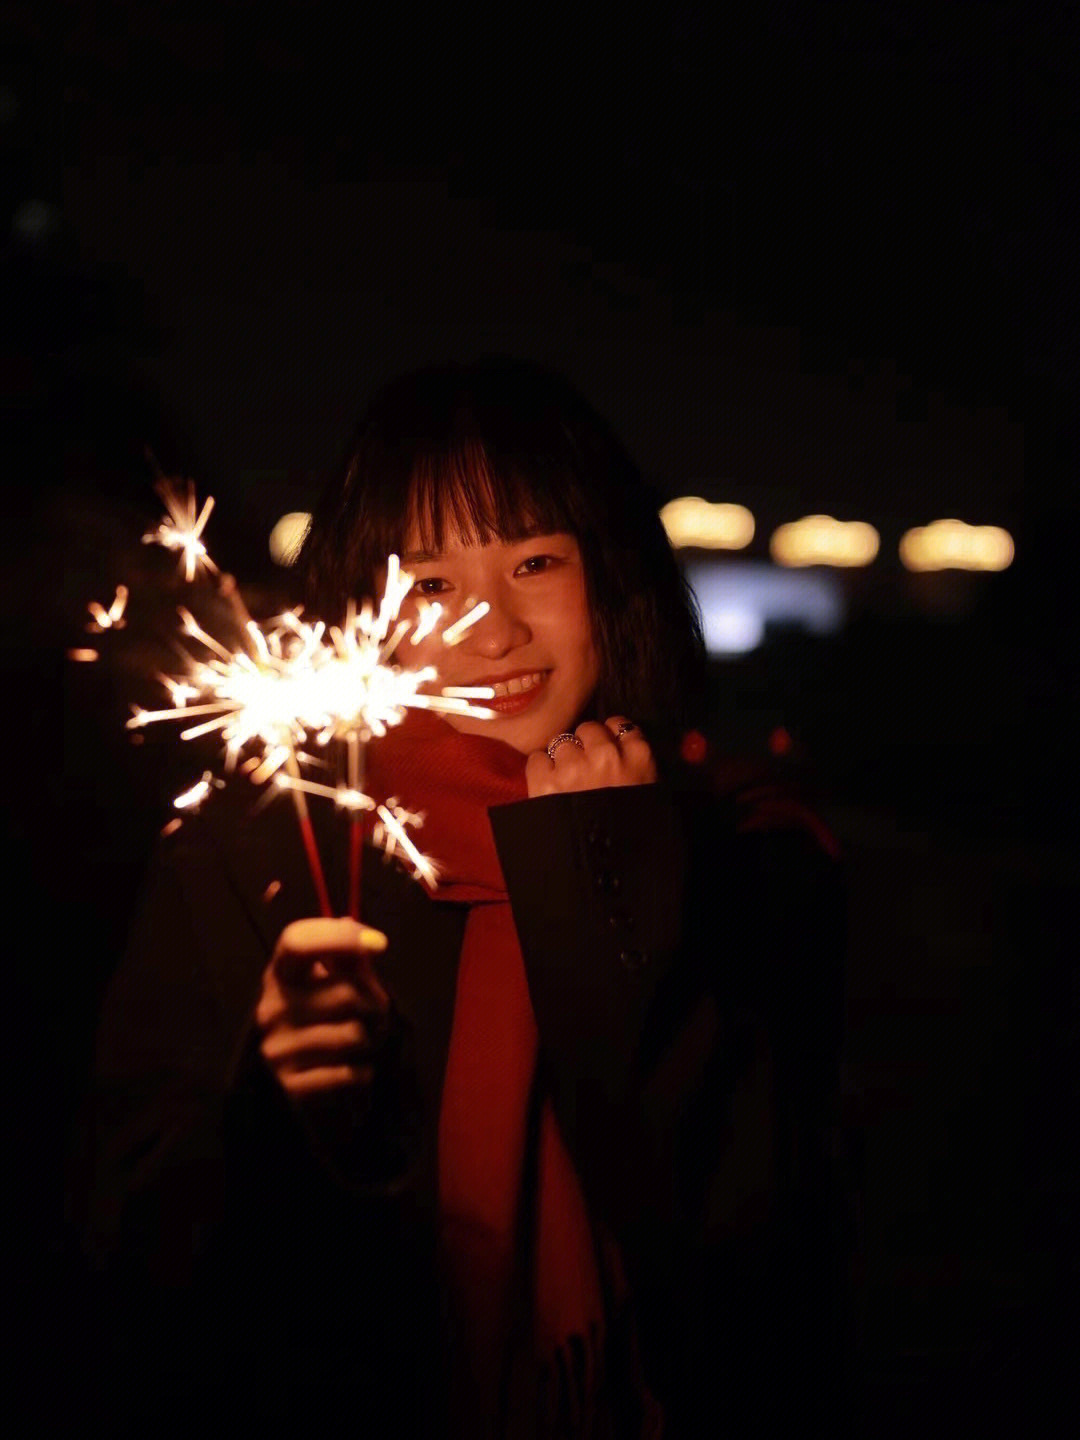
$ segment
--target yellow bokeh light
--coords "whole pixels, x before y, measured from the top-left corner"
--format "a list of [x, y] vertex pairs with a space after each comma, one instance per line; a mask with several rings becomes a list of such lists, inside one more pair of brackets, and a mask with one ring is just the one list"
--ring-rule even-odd
[[290, 512], [281, 516], [272, 529], [269, 539], [269, 548], [271, 556], [275, 563], [285, 567], [291, 566], [295, 561], [300, 547], [307, 533], [311, 520], [311, 515], [306, 512]]
[[754, 519], [750, 511], [740, 505], [709, 502], [700, 497], [688, 496], [672, 500], [661, 509], [660, 517], [671, 544], [676, 548], [693, 547], [705, 549], [741, 549], [746, 547], [753, 538], [755, 527]]
[[856, 521], [844, 522], [827, 515], [810, 515], [777, 528], [770, 539], [770, 553], [777, 564], [790, 567], [821, 565], [844, 567], [858, 567], [870, 564], [878, 553], [880, 542], [878, 533], [869, 523]]
[[946, 569], [977, 571], [1002, 571], [1010, 565], [1014, 557], [1015, 549], [1011, 536], [1004, 529], [994, 526], [973, 526], [955, 519], [942, 519], [923, 527], [916, 527], [906, 532], [899, 543], [899, 553], [902, 564], [911, 571], [936, 571]]

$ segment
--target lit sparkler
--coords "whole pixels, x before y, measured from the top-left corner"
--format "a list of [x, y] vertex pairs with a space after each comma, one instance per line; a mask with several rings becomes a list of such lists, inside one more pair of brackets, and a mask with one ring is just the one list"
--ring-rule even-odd
[[[136, 709], [127, 723], [132, 730], [164, 720], [198, 721], [180, 732], [185, 741], [218, 732], [225, 744], [225, 770], [232, 771], [245, 747], [258, 747], [243, 767], [257, 784], [271, 780], [292, 794], [316, 891], [324, 914], [333, 914], [305, 800], [308, 794], [328, 798], [351, 814], [349, 909], [358, 919], [362, 812], [376, 812], [375, 840], [387, 853], [407, 856], [416, 876], [435, 884], [438, 869], [409, 839], [405, 826], [421, 826], [423, 817], [406, 810], [394, 798], [381, 805], [362, 791], [365, 745], [402, 721], [410, 707], [491, 719], [496, 713], [473, 702], [495, 695], [492, 687], [448, 687], [440, 693], [420, 693], [438, 679], [434, 665], [411, 670], [393, 662], [393, 656], [411, 628], [413, 643], [434, 631], [443, 614], [439, 605], [421, 605], [418, 620], [400, 619], [400, 609], [414, 582], [394, 554], [389, 557], [384, 592], [377, 609], [368, 601], [358, 609], [350, 603], [343, 627], [305, 621], [296, 609], [260, 626], [246, 615], [233, 586], [223, 586], [241, 622], [246, 645], [236, 651], [201, 626], [188, 609], [179, 610], [185, 634], [207, 652], [184, 676], [161, 676], [174, 705], [161, 710]], [[348, 782], [337, 786], [322, 785], [301, 776], [299, 758], [311, 759], [307, 746], [327, 747], [334, 740], [345, 744]], [[445, 644], [454, 644], [488, 609], [480, 603], [441, 633]], [[192, 808], [210, 793], [210, 778], [206, 777], [174, 802], [178, 808]], [[217, 572], [200, 543], [185, 550], [193, 574], [196, 557]], [[209, 510], [204, 506], [197, 522], [184, 533], [196, 541]], [[194, 492], [189, 492], [187, 519], [195, 513]]]

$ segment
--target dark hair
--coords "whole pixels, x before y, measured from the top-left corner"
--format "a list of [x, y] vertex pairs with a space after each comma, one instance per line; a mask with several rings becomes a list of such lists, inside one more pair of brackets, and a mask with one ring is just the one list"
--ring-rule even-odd
[[601, 673], [593, 708], [596, 718], [622, 712], [641, 723], [662, 764], [696, 714], [704, 677], [704, 650], [696, 604], [677, 564], [658, 515], [659, 499], [604, 421], [564, 378], [530, 361], [488, 355], [472, 363], [429, 366], [386, 383], [371, 400], [343, 464], [321, 497], [296, 565], [308, 598], [326, 618], [339, 615], [348, 599], [374, 593], [376, 575], [390, 553], [401, 553], [411, 521], [418, 523], [423, 549], [439, 550], [448, 525], [481, 542], [520, 539], [533, 530], [572, 532], [581, 547]]

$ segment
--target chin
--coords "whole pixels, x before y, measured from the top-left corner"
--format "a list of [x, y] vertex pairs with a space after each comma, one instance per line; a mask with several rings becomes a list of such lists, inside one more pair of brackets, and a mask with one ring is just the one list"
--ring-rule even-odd
[[525, 755], [544, 750], [553, 738], [561, 732], [574, 729], [576, 721], [563, 723], [557, 719], [551, 720], [541, 714], [516, 717], [504, 717], [488, 720], [464, 716], [446, 717], [452, 725], [462, 733], [481, 735], [502, 741]]
[[461, 733], [480, 735], [499, 740], [526, 755], [545, 748], [557, 730], [549, 734], [545, 731], [542, 737], [534, 724], [526, 726], [514, 719], [498, 719], [490, 721], [468, 717], [448, 716], [449, 723]]

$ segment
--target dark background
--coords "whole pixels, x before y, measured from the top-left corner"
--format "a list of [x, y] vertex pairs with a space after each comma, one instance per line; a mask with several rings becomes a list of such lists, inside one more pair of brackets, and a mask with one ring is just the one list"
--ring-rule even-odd
[[[775, 633], [750, 657], [714, 662], [713, 748], [766, 754], [791, 738], [782, 761], [814, 794], [845, 848], [852, 896], [844, 1147], [854, 1194], [862, 1424], [868, 1436], [1022, 1413], [1063, 1388], [1077, 1277], [1076, 1042], [1074, 763], [1077, 708], [1075, 607], [1076, 39], [1046, 6], [787, 4], [764, 0], [743, 20], [685, 3], [646, 8], [631, 21], [508, 6], [506, 19], [377, 13], [349, 27], [326, 5], [9, 5], [0, 85], [7, 551], [4, 568], [9, 740], [8, 858], [13, 946], [19, 1146], [16, 1167], [29, 1337], [40, 1360], [63, 1279], [62, 1144], [89, 1058], [96, 1004], [116, 957], [178, 763], [160, 743], [133, 748], [121, 725], [178, 596], [174, 560], [137, 542], [159, 513], [143, 448], [219, 501], [206, 538], [256, 608], [281, 586], [265, 538], [280, 512], [305, 508], [375, 384], [409, 365], [499, 348], [560, 367], [611, 421], [661, 490], [746, 503], [758, 521], [749, 556], [763, 558], [774, 526], [812, 511], [872, 521], [883, 541], [872, 568], [844, 577], [851, 613], [838, 636]], [[947, 515], [1009, 529], [1016, 562], [999, 575], [910, 576], [896, 558], [902, 531]], [[128, 630], [99, 639], [104, 665], [72, 665], [65, 650], [84, 643], [87, 600], [110, 600], [117, 581], [133, 586]]]

